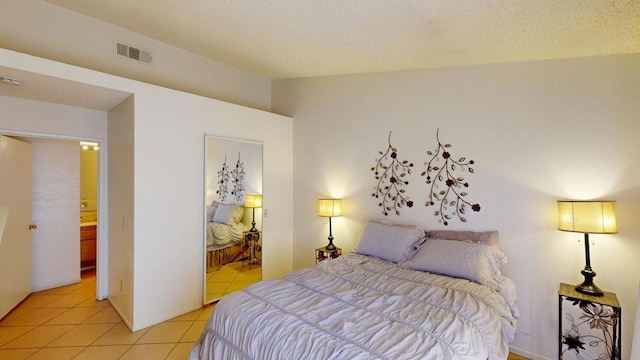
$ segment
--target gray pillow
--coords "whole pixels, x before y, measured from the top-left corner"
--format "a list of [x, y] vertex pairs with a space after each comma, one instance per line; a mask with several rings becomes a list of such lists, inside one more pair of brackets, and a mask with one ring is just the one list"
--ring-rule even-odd
[[461, 241], [452, 241], [448, 239], [434, 239], [428, 238], [420, 247], [414, 257], [399, 264], [400, 267], [466, 279], [492, 288], [499, 291], [503, 282], [503, 277], [501, 273], [501, 266], [507, 262], [507, 257], [500, 249], [485, 244]]
[[355, 251], [356, 253], [366, 255], [373, 256], [396, 263], [412, 257], [415, 253], [420, 242], [424, 237], [424, 230], [420, 228], [387, 224], [371, 220], [366, 223], [360, 240]]

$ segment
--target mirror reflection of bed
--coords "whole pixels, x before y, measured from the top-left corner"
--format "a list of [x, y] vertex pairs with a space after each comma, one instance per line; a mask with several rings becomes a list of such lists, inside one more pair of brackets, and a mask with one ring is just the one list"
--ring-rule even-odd
[[205, 219], [204, 304], [215, 302], [225, 295], [243, 288], [262, 279], [262, 202], [262, 143], [211, 136], [205, 136], [205, 159]]

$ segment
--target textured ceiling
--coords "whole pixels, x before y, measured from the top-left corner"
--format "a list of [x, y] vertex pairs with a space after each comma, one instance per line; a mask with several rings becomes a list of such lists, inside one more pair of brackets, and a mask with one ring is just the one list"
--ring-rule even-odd
[[274, 79], [495, 63], [633, 53], [640, 52], [640, 0], [479, 0], [469, 1], [447, 0], [171, 0], [47, 0], [47, 1], [227, 64]]

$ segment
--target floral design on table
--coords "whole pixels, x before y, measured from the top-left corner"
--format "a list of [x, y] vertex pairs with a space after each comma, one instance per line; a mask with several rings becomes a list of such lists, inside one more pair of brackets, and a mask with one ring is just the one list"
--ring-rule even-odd
[[474, 212], [479, 212], [481, 208], [479, 204], [468, 201], [464, 198], [469, 194], [464, 189], [469, 187], [469, 183], [464, 180], [466, 179], [457, 173], [467, 171], [474, 174], [474, 168], [470, 166], [475, 164], [474, 160], [467, 160], [464, 156], [455, 160], [449, 151], [451, 144], [447, 143], [443, 144], [440, 140], [439, 135], [439, 129], [437, 129], [436, 136], [438, 144], [437, 148], [433, 151], [427, 151], [427, 155], [431, 156], [430, 160], [424, 163], [427, 169], [420, 174], [427, 177], [425, 183], [430, 185], [429, 199], [426, 201], [425, 206], [438, 206], [438, 210], [434, 211], [434, 216], [440, 217], [439, 222], [448, 225], [450, 220], [457, 217], [463, 222], [467, 222], [466, 213], [469, 206]]
[[238, 159], [236, 163], [235, 168], [231, 172], [231, 176], [233, 180], [233, 188], [231, 194], [234, 198], [238, 202], [242, 201], [243, 197], [244, 187], [244, 181], [245, 173], [244, 164], [240, 160], [240, 153], [238, 153]]
[[394, 213], [400, 215], [399, 209], [405, 206], [412, 207], [413, 203], [406, 194], [406, 190], [402, 188], [410, 183], [405, 177], [411, 173], [412, 164], [407, 160], [398, 160], [398, 150], [391, 145], [391, 132], [389, 132], [388, 139], [388, 146], [386, 151], [379, 151], [380, 157], [375, 160], [376, 164], [371, 169], [374, 173], [374, 177], [377, 183], [371, 196], [379, 200], [378, 206], [382, 207], [382, 212], [386, 217], [390, 213]]
[[[566, 317], [570, 322], [570, 327], [567, 333], [562, 335], [562, 343], [567, 348], [562, 350], [562, 354], [568, 351], [575, 351], [577, 359], [584, 359], [580, 354], [580, 350], [586, 351], [585, 345], [591, 348], [596, 348], [604, 345], [604, 352], [594, 358], [601, 359], [620, 359], [620, 349], [614, 348], [615, 340], [613, 339], [612, 330], [617, 325], [618, 317], [617, 313], [610, 307], [584, 300], [568, 297], [567, 301], [572, 301], [574, 306], [578, 304], [582, 313], [577, 321], [571, 313], [567, 313]], [[585, 331], [581, 334], [581, 328]], [[588, 324], [588, 328], [583, 325]]]
[[229, 175], [229, 171], [227, 163], [227, 157], [225, 156], [224, 162], [221, 168], [217, 173], [218, 177], [218, 189], [216, 192], [221, 202], [225, 201], [227, 195], [228, 189]]

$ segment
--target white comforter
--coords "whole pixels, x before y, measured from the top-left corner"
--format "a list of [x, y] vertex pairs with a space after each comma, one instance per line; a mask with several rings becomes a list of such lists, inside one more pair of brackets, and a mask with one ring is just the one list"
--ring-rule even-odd
[[337, 259], [325, 261], [315, 267], [296, 271], [280, 279], [262, 281], [223, 298], [215, 308], [200, 339], [193, 348], [190, 359], [254, 359], [258, 360], [291, 359], [507, 359], [508, 343], [513, 337], [517, 312], [511, 281], [507, 281], [509, 290], [498, 293], [487, 287], [464, 280], [403, 269], [392, 263], [362, 255], [350, 254]]
[[210, 251], [222, 249], [237, 244], [243, 240], [243, 231], [245, 231], [245, 226], [242, 222], [232, 225], [222, 224], [213, 222], [209, 222], [207, 225], [207, 250]]

